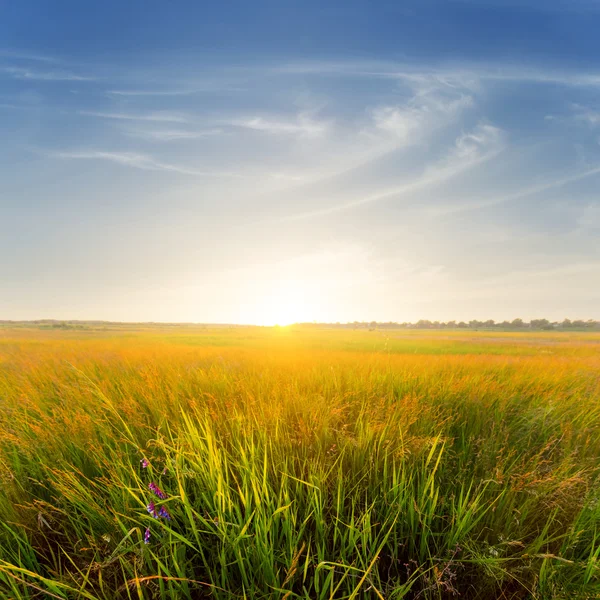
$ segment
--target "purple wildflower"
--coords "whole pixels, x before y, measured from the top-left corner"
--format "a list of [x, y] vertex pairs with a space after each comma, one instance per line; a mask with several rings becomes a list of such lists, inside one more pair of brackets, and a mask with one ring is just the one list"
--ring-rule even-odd
[[171, 516], [166, 507], [162, 506], [161, 506], [158, 511], [158, 516], [170, 521], [171, 520]]
[[144, 469], [148, 467], [149, 465], [149, 461], [145, 458], [144, 458], [140, 461], [141, 463], [141, 465]]
[[146, 528], [144, 535], [144, 542], [145, 544], [149, 544], [150, 538], [151, 536], [150, 527]]
[[158, 518], [158, 514], [156, 510], [154, 502], [150, 502], [146, 507], [149, 514], [150, 513], [154, 518]]
[[149, 485], [149, 489], [158, 497], [161, 499], [166, 499], [166, 494], [153, 482], [152, 481]]

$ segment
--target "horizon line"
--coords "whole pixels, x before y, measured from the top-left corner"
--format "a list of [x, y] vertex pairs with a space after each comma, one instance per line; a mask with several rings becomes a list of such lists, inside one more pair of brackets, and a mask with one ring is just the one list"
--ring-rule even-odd
[[[74, 324], [119, 325], [191, 326], [232, 327], [270, 327], [315, 326], [323, 325], [332, 326], [373, 325], [411, 326], [415, 327], [422, 323], [423, 328], [434, 328], [451, 324], [458, 328], [460, 324], [469, 325], [475, 321], [477, 327], [485, 327], [510, 326], [517, 328], [524, 326], [530, 326], [533, 321], [547, 321], [549, 325], [561, 325], [566, 321], [572, 323], [576, 322], [591, 323], [600, 326], [600, 319], [590, 318], [572, 318], [566, 317], [561, 320], [553, 320], [542, 317], [527, 320], [517, 317], [513, 319], [504, 319], [500, 321], [492, 319], [470, 319], [469, 321], [452, 319], [446, 320], [419, 319], [415, 321], [378, 321], [372, 320], [334, 321], [301, 321], [284, 324], [269, 324], [201, 321], [131, 321], [92, 319], [61, 319], [51, 318], [29, 319], [0, 319], [0, 325], [13, 324], [41, 324], [45, 323]], [[521, 321], [521, 324], [512, 325], [514, 321]]]

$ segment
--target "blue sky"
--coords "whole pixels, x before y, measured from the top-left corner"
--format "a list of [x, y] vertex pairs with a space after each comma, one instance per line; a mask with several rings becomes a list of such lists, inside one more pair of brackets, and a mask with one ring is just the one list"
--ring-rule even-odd
[[297, 320], [391, 320], [495, 318], [600, 318], [600, 4], [597, 0], [422, 2], [171, 2], [0, 2], [0, 319], [58, 318], [263, 323]]

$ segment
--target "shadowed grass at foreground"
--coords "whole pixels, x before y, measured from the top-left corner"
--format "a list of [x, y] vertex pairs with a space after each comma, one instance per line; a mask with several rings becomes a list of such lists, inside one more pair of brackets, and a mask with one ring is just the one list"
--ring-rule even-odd
[[[419, 334], [399, 338], [379, 333], [248, 329], [230, 331], [99, 334], [64, 332], [3, 331], [0, 350], [0, 598], [389, 598], [595, 598], [600, 597], [600, 350], [595, 335]], [[164, 500], [151, 493], [150, 482], [166, 493]], [[162, 506], [171, 520], [157, 515]]]

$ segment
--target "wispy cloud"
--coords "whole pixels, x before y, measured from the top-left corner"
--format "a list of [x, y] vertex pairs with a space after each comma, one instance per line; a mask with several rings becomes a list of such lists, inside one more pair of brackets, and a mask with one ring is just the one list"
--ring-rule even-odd
[[549, 114], [544, 117], [544, 120], [550, 123], [568, 124], [581, 123], [588, 125], [590, 128], [594, 128], [600, 125], [600, 111], [578, 103], [572, 103], [568, 108], [568, 112], [566, 111], [560, 114]]
[[5, 58], [9, 58], [17, 60], [21, 60], [37, 62], [50, 63], [56, 63], [60, 61], [52, 56], [46, 55], [42, 55], [23, 51], [7, 49], [0, 49], [0, 57]]
[[[424, 85], [415, 82], [408, 91], [412, 94], [401, 103], [364, 108], [360, 113], [338, 118], [334, 127], [332, 122], [328, 122], [327, 135], [319, 136], [319, 144], [307, 144], [301, 153], [303, 167], [296, 166], [294, 177], [281, 178], [281, 185], [290, 184], [285, 188], [290, 197], [304, 198], [309, 202], [320, 202], [325, 208], [310, 210], [282, 218], [285, 220], [295, 220], [328, 214], [377, 200], [380, 196], [380, 192], [369, 193], [365, 188], [380, 190], [384, 184], [376, 176], [369, 186], [369, 171], [377, 170], [379, 161], [388, 161], [393, 152], [405, 149], [410, 146], [420, 146], [419, 152], [429, 155], [428, 147], [435, 142], [435, 131], [441, 129], [449, 129], [458, 123], [463, 112], [476, 106], [474, 98], [464, 93], [463, 89], [449, 88], [445, 82], [437, 85], [430, 81]], [[365, 194], [358, 198], [359, 189], [350, 189], [345, 195], [347, 201], [335, 204], [334, 197], [340, 198], [341, 193], [336, 191], [347, 179], [355, 181], [362, 180], [360, 187]], [[483, 123], [475, 132], [459, 137], [460, 149], [464, 155], [466, 146], [476, 144], [471, 138], [487, 129]], [[390, 195], [403, 192], [404, 184], [400, 190], [394, 187]], [[458, 145], [453, 152], [459, 152]], [[280, 165], [274, 168], [282, 170]]]
[[481, 81], [494, 81], [544, 83], [582, 87], [600, 87], [600, 71], [567, 70], [512, 64], [491, 63], [481, 64], [473, 61], [469, 62], [452, 64], [448, 66], [432, 66], [384, 61], [351, 61], [345, 62], [316, 61], [263, 67], [272, 73], [282, 75], [308, 75], [401, 80], [421, 84], [428, 82], [468, 88], [479, 86]]
[[229, 124], [233, 126], [262, 132], [274, 135], [295, 135], [305, 137], [319, 137], [324, 135], [331, 127], [331, 123], [327, 121], [317, 120], [309, 113], [300, 113], [294, 118], [279, 118], [268, 116], [258, 116], [229, 120]]
[[406, 104], [401, 106], [381, 106], [372, 110], [372, 118], [376, 130], [386, 133], [391, 134], [401, 142], [409, 141], [418, 131], [421, 136], [427, 131], [431, 131], [441, 126], [446, 125], [457, 117], [463, 110], [474, 106], [473, 97], [460, 93], [455, 97], [445, 97], [436, 91], [435, 93], [419, 93]]
[[575, 111], [575, 118], [586, 123], [592, 127], [596, 127], [600, 125], [600, 111], [591, 109], [591, 108], [577, 104], [573, 107]]
[[189, 120], [184, 116], [178, 113], [163, 111], [159, 111], [147, 113], [131, 113], [109, 112], [98, 111], [80, 110], [78, 114], [85, 116], [95, 117], [105, 119], [132, 121], [165, 122], [170, 123], [185, 123]]
[[165, 171], [185, 175], [208, 177], [236, 177], [240, 176], [234, 173], [214, 171], [205, 171], [186, 166], [164, 162], [157, 160], [151, 156], [144, 154], [132, 152], [120, 152], [91, 150], [89, 151], [74, 151], [52, 152], [49, 156], [60, 159], [89, 160], [96, 160], [107, 161], [130, 167], [144, 170], [161, 171]]
[[478, 125], [473, 132], [463, 134], [457, 138], [454, 146], [445, 158], [433, 165], [426, 168], [420, 176], [410, 181], [380, 190], [348, 202], [316, 210], [298, 214], [286, 218], [282, 220], [297, 220], [326, 215], [393, 198], [399, 198], [429, 187], [439, 185], [461, 174], [466, 171], [495, 158], [505, 147], [505, 133], [500, 129], [488, 123]]
[[504, 132], [499, 128], [487, 123], [480, 123], [474, 130], [468, 133], [464, 133], [457, 138], [454, 149], [450, 156], [451, 160], [456, 157], [461, 159], [470, 158], [476, 159], [489, 156], [490, 149], [494, 156], [504, 147]]
[[110, 96], [135, 97], [170, 97], [190, 95], [196, 93], [196, 90], [180, 90], [176, 89], [158, 90], [153, 90], [133, 89], [131, 90], [107, 90], [105, 93]]
[[79, 75], [68, 71], [58, 70], [44, 71], [23, 67], [10, 66], [8, 67], [0, 67], [0, 71], [15, 79], [22, 80], [49, 81], [92, 81], [96, 79], [95, 77]]
[[166, 142], [171, 141], [189, 140], [200, 139], [224, 134], [224, 130], [219, 128], [214, 128], [205, 130], [177, 129], [130, 129], [126, 131], [127, 134], [136, 137], [154, 141]]
[[509, 68], [501, 67], [487, 71], [481, 71], [478, 76], [484, 80], [491, 80], [513, 82], [527, 82], [545, 84], [543, 83], [580, 87], [596, 87], [600, 86], [600, 72], [568, 72], [557, 70], [547, 70], [547, 71], [535, 69], [508, 67]]
[[568, 185], [600, 174], [600, 165], [592, 168], [562, 177], [528, 186], [514, 192], [481, 200], [483, 193], [479, 195], [477, 201], [472, 203], [468, 203], [451, 206], [439, 207], [430, 210], [431, 213], [439, 215], [478, 210], [505, 203], [522, 199], [539, 194]]
[[121, 87], [106, 90], [105, 94], [111, 97], [133, 97], [168, 97], [187, 96], [204, 93], [245, 91], [246, 87], [240, 87], [240, 84], [245, 82], [247, 77], [240, 74], [235, 75], [229, 74], [225, 76], [221, 73], [214, 72], [201, 78], [190, 77], [183, 80], [179, 79], [171, 80], [168, 76], [152, 83], [146, 83], [139, 81], [134, 88]]

